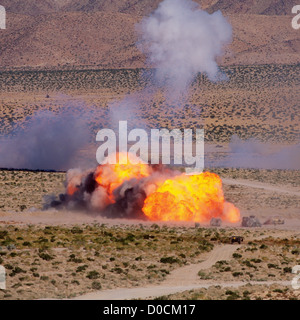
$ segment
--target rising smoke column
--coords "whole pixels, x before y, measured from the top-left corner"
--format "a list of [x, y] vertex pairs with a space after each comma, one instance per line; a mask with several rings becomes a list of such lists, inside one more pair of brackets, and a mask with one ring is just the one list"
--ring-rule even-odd
[[199, 8], [198, 4], [190, 0], [164, 0], [150, 16], [143, 19], [137, 28], [140, 35], [139, 44], [139, 48], [146, 54], [149, 64], [156, 68], [155, 78], [159, 85], [164, 86], [176, 92], [184, 92], [194, 79], [198, 72], [206, 73], [210, 80], [217, 80], [220, 75], [217, 63], [216, 58], [222, 54], [222, 48], [232, 40], [232, 30], [231, 26], [220, 11], [209, 14]]
[[[66, 192], [49, 203], [48, 207], [85, 210], [111, 218], [133, 218], [168, 221], [172, 220], [181, 221], [208, 221], [213, 217], [220, 217], [226, 221], [235, 222], [239, 219], [239, 211], [231, 204], [225, 201], [222, 189], [221, 179], [210, 173], [203, 174], [192, 177], [165, 168], [161, 166], [152, 166], [145, 163], [138, 167], [132, 167], [129, 162], [124, 166], [105, 164], [99, 166], [95, 169], [85, 172], [78, 170], [70, 170], [67, 175]], [[222, 52], [222, 46], [231, 40], [231, 27], [219, 11], [211, 15], [199, 9], [197, 4], [189, 0], [164, 0], [151, 16], [143, 20], [138, 26], [141, 35], [139, 46], [147, 55], [150, 63], [156, 66], [155, 82], [141, 92], [142, 99], [136, 94], [131, 94], [120, 101], [109, 105], [111, 125], [115, 128], [117, 120], [129, 120], [129, 125], [136, 125], [136, 115], [140, 114], [142, 102], [151, 101], [162, 87], [175, 93], [172, 98], [179, 102], [179, 95], [186, 94], [189, 86], [199, 72], [206, 73], [211, 80], [216, 80], [219, 75], [216, 59]]]

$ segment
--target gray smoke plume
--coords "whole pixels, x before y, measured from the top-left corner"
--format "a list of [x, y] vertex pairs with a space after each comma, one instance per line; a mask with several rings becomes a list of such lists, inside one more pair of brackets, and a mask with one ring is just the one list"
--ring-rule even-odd
[[281, 169], [300, 170], [300, 143], [296, 144], [284, 146], [277, 146], [262, 142], [252, 138], [245, 141], [242, 140], [236, 136], [233, 136], [229, 145], [230, 151], [229, 155], [218, 163], [217, 166], [241, 168], [277, 169]]
[[200, 9], [198, 4], [190, 0], [164, 0], [150, 16], [143, 19], [137, 27], [140, 37], [139, 47], [146, 54], [149, 63], [156, 68], [156, 80], [158, 84], [166, 86], [174, 92], [184, 92], [194, 79], [199, 72], [206, 73], [210, 80], [216, 80], [221, 76], [216, 62], [216, 58], [221, 55], [223, 46], [231, 41], [232, 37], [232, 30], [231, 26], [219, 10], [211, 15]]
[[87, 143], [89, 138], [89, 134], [87, 127], [86, 119], [77, 115], [72, 114], [72, 108], [65, 107], [57, 113], [46, 111], [40, 111], [27, 120], [23, 128], [19, 127], [15, 129], [8, 135], [0, 138], [0, 167], [5, 168], [41, 170], [66, 170], [71, 164], [73, 158], [79, 149]]

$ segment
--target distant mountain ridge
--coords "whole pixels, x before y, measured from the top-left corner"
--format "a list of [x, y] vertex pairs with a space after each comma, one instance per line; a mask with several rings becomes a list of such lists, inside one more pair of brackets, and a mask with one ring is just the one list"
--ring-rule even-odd
[[[95, 12], [99, 11], [106, 12], [115, 12], [138, 15], [147, 15], [157, 7], [161, 0], [76, 0], [1, 0], [0, 4], [6, 8], [7, 12], [14, 13], [31, 15], [46, 14], [50, 14], [56, 12]], [[199, 3], [201, 7], [209, 12], [220, 10], [225, 13], [232, 14], [251, 14], [274, 15], [290, 15], [292, 7], [297, 4], [297, 0], [210, 0], [193, 0]]]
[[[159, 4], [160, 0], [115, 0], [111, 1], [95, 0], [23, 0], [0, 0], [0, 4], [7, 9], [7, 30], [0, 30], [0, 70], [19, 68], [23, 69], [34, 68], [42, 69], [47, 68], [138, 68], [145, 67], [145, 58], [135, 46], [137, 39], [135, 25], [145, 14], [149, 14]], [[218, 62], [223, 65], [236, 64], [298, 63], [299, 63], [300, 43], [299, 30], [294, 30], [291, 26], [291, 16], [287, 15], [290, 1], [268, 0], [261, 1], [251, 0], [234, 1], [220, 0], [201, 0], [201, 6], [208, 11], [214, 11], [220, 9], [229, 20], [233, 27], [233, 42], [226, 50], [224, 58]], [[280, 12], [280, 15], [271, 15], [273, 12]], [[265, 16], [266, 11], [271, 14]]]

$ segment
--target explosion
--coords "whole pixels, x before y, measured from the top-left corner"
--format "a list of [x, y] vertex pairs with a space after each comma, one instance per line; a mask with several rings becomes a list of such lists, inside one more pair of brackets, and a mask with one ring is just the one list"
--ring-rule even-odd
[[239, 221], [239, 210], [229, 203], [225, 202], [222, 187], [222, 182], [219, 176], [213, 173], [207, 172], [191, 176], [183, 174], [172, 179], [168, 179], [161, 184], [154, 193], [150, 194], [145, 200], [144, 204], [143, 211], [148, 218], [152, 220], [171, 221], [169, 220], [182, 221], [187, 221], [206, 222], [215, 217], [219, 217], [230, 222], [235, 222]]
[[159, 165], [154, 166], [144, 163], [132, 164], [125, 153], [118, 153], [119, 162], [124, 163], [124, 159], [128, 159], [127, 164], [107, 164], [99, 165], [96, 169], [85, 172], [75, 169], [69, 170], [67, 174], [66, 189], [66, 194], [60, 195], [59, 201], [52, 201], [51, 207], [86, 210], [110, 218], [135, 218], [156, 221], [183, 221], [208, 222], [212, 218], [220, 218], [224, 221], [234, 223], [240, 221], [240, 212], [233, 204], [226, 202], [223, 194], [221, 178], [217, 174], [206, 172], [194, 175], [187, 175], [178, 171], [174, 171]]

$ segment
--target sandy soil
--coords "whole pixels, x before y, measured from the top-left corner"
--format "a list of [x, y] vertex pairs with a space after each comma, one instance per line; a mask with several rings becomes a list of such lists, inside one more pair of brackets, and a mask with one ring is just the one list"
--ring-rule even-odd
[[285, 186], [283, 187], [278, 187], [271, 185], [263, 183], [238, 179], [238, 180], [226, 178], [222, 178], [223, 183], [231, 185], [239, 185], [246, 186], [251, 188], [260, 189], [277, 192], [278, 193], [287, 193], [285, 194], [300, 196], [300, 193], [299, 188], [293, 188]]
[[[214, 265], [218, 261], [222, 260], [224, 261], [232, 259], [232, 254], [241, 246], [231, 245], [226, 245], [217, 247], [207, 255], [206, 259], [201, 263], [183, 267], [175, 270], [158, 286], [148, 286], [136, 288], [107, 290], [90, 293], [74, 298], [77, 300], [113, 300], [136, 299], [140, 299], [153, 298], [158, 296], [167, 295], [188, 290], [203, 288], [209, 288], [210, 286], [233, 287], [237, 287], [245, 285], [244, 281], [227, 282], [209, 281], [204, 281], [199, 279], [198, 272], [200, 270], [207, 269]], [[275, 283], [279, 283], [285, 285], [290, 285], [290, 281], [266, 281], [264, 285], [270, 285]], [[261, 283], [259, 282], [248, 282], [253, 285]]]
[[[135, 221], [102, 219], [88, 216], [82, 213], [60, 212], [51, 211], [15, 214], [3, 214], [0, 220], [1, 263], [7, 267], [7, 281], [8, 290], [0, 293], [5, 300], [14, 298], [23, 299], [126, 299], [151, 298], [172, 295], [180, 299], [192, 291], [201, 298], [205, 291], [205, 297], [218, 298], [222, 295], [226, 295], [222, 288], [232, 287], [245, 291], [244, 286], [248, 284], [252, 286], [253, 298], [260, 296], [261, 286], [269, 288], [264, 297], [273, 297], [275, 293], [281, 291], [290, 298], [296, 297], [290, 286], [292, 277], [291, 268], [299, 263], [299, 218], [297, 227], [290, 221], [282, 226], [264, 226], [260, 228], [242, 228], [238, 226], [224, 226], [220, 228], [195, 228], [192, 223], [159, 223]], [[242, 245], [228, 244], [229, 237], [236, 234], [244, 236], [245, 241]], [[161, 257], [172, 257], [173, 261], [162, 263]], [[14, 243], [13, 248], [9, 248], [8, 243]]]

